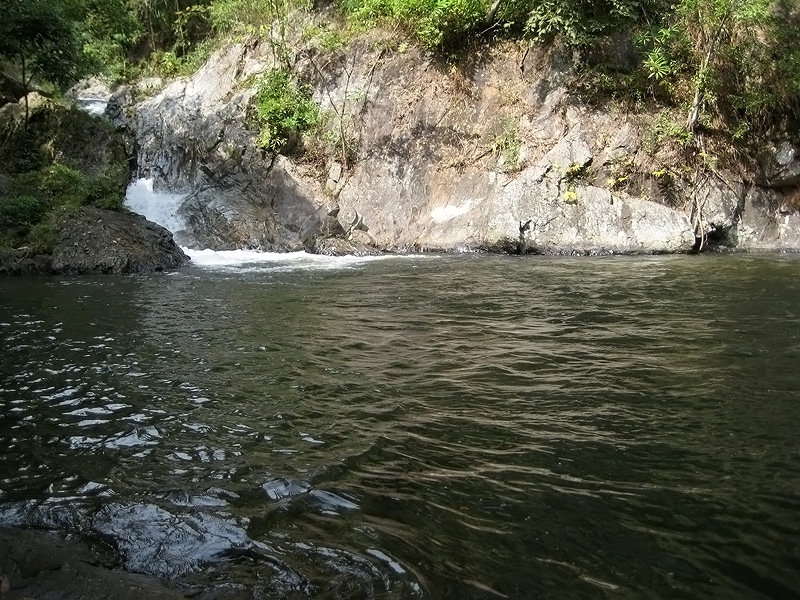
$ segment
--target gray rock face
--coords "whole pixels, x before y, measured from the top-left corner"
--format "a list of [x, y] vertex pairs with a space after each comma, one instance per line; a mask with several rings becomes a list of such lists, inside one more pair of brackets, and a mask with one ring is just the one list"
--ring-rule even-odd
[[177, 268], [186, 264], [190, 260], [175, 243], [169, 231], [134, 214], [87, 208], [83, 208], [76, 216], [64, 222], [57, 234], [57, 240], [48, 269], [56, 274], [125, 273], [148, 273]]
[[776, 147], [770, 148], [766, 154], [764, 161], [764, 173], [767, 185], [771, 187], [783, 187], [796, 186], [800, 185], [800, 149], [786, 141]]
[[174, 81], [136, 107], [134, 117], [126, 122], [135, 136], [138, 153], [139, 176], [153, 178], [155, 190], [189, 192], [178, 212], [188, 225], [180, 237], [181, 243], [193, 247], [219, 250], [245, 248], [273, 251], [295, 251], [303, 248], [299, 233], [300, 226], [319, 206], [318, 191], [297, 175], [295, 167], [285, 158], [274, 158], [255, 147], [255, 133], [245, 127], [245, 117], [254, 92], [250, 89], [238, 90], [237, 85], [241, 80], [266, 68], [259, 45], [236, 44], [216, 54], [193, 78]]
[[[193, 78], [174, 82], [138, 106], [130, 123], [137, 141], [140, 175], [155, 178], [157, 189], [192, 189], [180, 211], [189, 225], [184, 242], [196, 247], [337, 252], [480, 249], [509, 251], [646, 253], [689, 252], [694, 245], [697, 202], [688, 197], [660, 198], [658, 181], [616, 189], [620, 165], [651, 172], [664, 164], [642, 150], [647, 124], [626, 116], [583, 107], [569, 98], [566, 86], [573, 59], [566, 50], [529, 55], [522, 68], [500, 49], [467, 75], [447, 72], [417, 51], [386, 53], [374, 38], [356, 40], [342, 53], [320, 57], [312, 46], [297, 56], [297, 72], [314, 88], [314, 97], [321, 107], [347, 117], [347, 135], [357, 142], [357, 157], [351, 167], [330, 156], [326, 167], [309, 167], [280, 156], [274, 160], [254, 147], [254, 134], [243, 123], [254, 92], [236, 87], [241, 80], [270, 68], [270, 56], [256, 43], [234, 45], [216, 54]], [[731, 174], [724, 185], [704, 185], [698, 227], [724, 235], [726, 245], [745, 248], [789, 248], [797, 244], [794, 215], [780, 211], [784, 191], [762, 192], [755, 188], [731, 193], [730, 188], [747, 187]], [[797, 185], [795, 149], [782, 147], [775, 152], [770, 186]], [[521, 223], [531, 223], [520, 238]]]

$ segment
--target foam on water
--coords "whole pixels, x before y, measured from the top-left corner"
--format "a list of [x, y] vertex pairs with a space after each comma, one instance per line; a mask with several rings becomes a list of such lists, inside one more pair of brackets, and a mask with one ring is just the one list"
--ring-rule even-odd
[[[214, 251], [209, 249], [198, 250], [182, 247], [183, 251], [192, 259], [192, 264], [205, 269], [290, 271], [308, 269], [340, 269], [372, 261], [399, 257], [394, 255], [360, 257], [356, 256], [327, 256], [311, 254], [305, 252], [273, 253], [248, 250]], [[423, 258], [418, 255], [407, 255], [402, 258]]]
[[78, 99], [77, 103], [80, 109], [93, 116], [103, 116], [108, 105], [109, 97], [86, 97]]

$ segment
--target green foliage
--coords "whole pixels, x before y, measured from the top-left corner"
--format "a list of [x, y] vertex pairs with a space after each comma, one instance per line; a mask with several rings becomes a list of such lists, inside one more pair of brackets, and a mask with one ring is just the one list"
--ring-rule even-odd
[[0, 55], [19, 69], [23, 86], [27, 90], [32, 79], [37, 76], [62, 86], [70, 85], [90, 70], [89, 62], [82, 48], [79, 24], [82, 15], [76, 2], [65, 0], [0, 0]]
[[259, 147], [276, 152], [286, 149], [290, 142], [317, 123], [319, 115], [318, 106], [311, 100], [310, 91], [307, 87], [300, 85], [288, 71], [281, 69], [274, 69], [262, 77], [257, 84], [256, 109], [256, 120], [260, 131], [257, 141]]
[[682, 147], [684, 147], [691, 143], [695, 136], [684, 124], [676, 122], [671, 111], [664, 110], [659, 115], [655, 122], [645, 131], [643, 138], [643, 149], [648, 153], [652, 155], [656, 153], [663, 144], [668, 141], [672, 141]]
[[127, 179], [127, 171], [122, 165], [115, 167], [111, 167], [107, 170], [89, 179], [86, 184], [86, 194], [81, 203], [94, 206], [101, 209], [112, 210], [122, 210], [124, 201], [124, 192]]
[[30, 251], [34, 254], [49, 254], [53, 252], [57, 241], [57, 231], [55, 213], [51, 213], [44, 219], [31, 228], [26, 241]]
[[320, 113], [316, 126], [310, 131], [311, 137], [311, 155], [320, 154], [324, 157], [335, 156], [348, 168], [356, 162], [360, 143], [354, 133], [354, 120], [350, 114], [344, 114], [331, 110]]
[[127, 0], [85, 0], [85, 13], [82, 33], [84, 50], [95, 72], [104, 74], [113, 79], [121, 79], [133, 74], [135, 69], [130, 53], [145, 36], [144, 24], [138, 19], [131, 2]]
[[519, 167], [519, 158], [521, 146], [518, 123], [515, 119], [507, 118], [502, 121], [503, 127], [503, 131], [494, 138], [492, 145], [492, 151], [495, 155], [502, 154], [503, 158], [503, 172], [515, 172]]
[[314, 26], [305, 29], [303, 32], [303, 39], [308, 40], [316, 39], [323, 49], [329, 52], [335, 52], [347, 46], [359, 29], [353, 28], [325, 27]]
[[558, 35], [568, 43], [577, 46], [589, 45], [598, 36], [615, 31], [630, 24], [643, 15], [646, 9], [653, 7], [656, 2], [645, 0], [542, 0], [532, 5], [525, 26], [526, 34], [534, 40], [543, 40]]
[[217, 32], [245, 34], [259, 33], [264, 34], [270, 31], [276, 22], [286, 18], [294, 10], [308, 8], [309, 4], [308, 0], [215, 0], [210, 4], [208, 14], [211, 25]]
[[584, 180], [589, 176], [589, 169], [588, 165], [583, 165], [578, 163], [574, 163], [563, 170], [563, 177], [567, 182], [572, 183]]
[[13, 196], [0, 198], [0, 228], [7, 229], [26, 229], [39, 222], [46, 212], [47, 207], [45, 202], [41, 198], [30, 195], [15, 195]]
[[0, 198], [0, 229], [20, 241], [38, 231], [43, 240], [46, 226], [39, 227], [51, 214], [85, 205], [90, 205], [111, 210], [121, 210], [124, 199], [124, 175], [122, 167], [112, 168], [108, 171], [92, 177], [87, 176], [81, 172], [61, 164], [54, 164], [44, 168], [18, 175], [10, 181], [10, 195]]
[[619, 191], [627, 189], [630, 185], [632, 176], [634, 172], [634, 161], [632, 157], [617, 156], [612, 159], [609, 170], [609, 176], [606, 183], [608, 188], [613, 191]]
[[563, 201], [567, 204], [578, 204], [578, 195], [576, 191], [574, 186], [569, 186], [567, 190], [563, 193]]
[[399, 25], [415, 35], [425, 47], [431, 48], [452, 46], [464, 40], [468, 34], [486, 26], [484, 20], [490, 5], [489, 1], [481, 0], [343, 0], [343, 5], [347, 13], [356, 21], [369, 24], [375, 24], [383, 20]]
[[646, 56], [643, 63], [649, 77], [671, 96], [675, 103], [686, 103], [690, 108], [686, 127], [691, 130], [704, 119], [720, 118], [729, 125], [733, 139], [743, 139], [755, 125], [763, 129], [778, 115], [800, 116], [800, 38], [797, 34], [800, 23], [798, 7], [783, 6], [782, 0], [680, 0], [673, 11], [661, 11], [657, 25], [639, 34], [639, 43]]
[[648, 78], [654, 79], [655, 81], [660, 82], [666, 79], [672, 70], [672, 65], [660, 48], [653, 48], [647, 55], [644, 64], [648, 72]]
[[40, 197], [44, 198], [51, 206], [64, 205], [78, 206], [84, 203], [88, 197], [89, 179], [81, 172], [61, 164], [54, 164], [39, 171], [21, 176], [20, 180], [25, 183], [36, 183]]

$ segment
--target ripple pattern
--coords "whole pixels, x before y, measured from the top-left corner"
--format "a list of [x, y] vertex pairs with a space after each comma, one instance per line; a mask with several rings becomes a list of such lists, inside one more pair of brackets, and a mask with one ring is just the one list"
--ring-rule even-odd
[[[340, 269], [188, 271], [156, 278], [0, 280], [0, 516], [0, 522], [109, 532], [138, 566], [145, 535], [180, 541], [175, 552], [159, 556], [159, 573], [184, 575], [225, 554], [237, 581], [271, 581], [263, 593], [288, 598], [298, 593], [323, 598], [791, 598], [800, 596], [800, 368], [800, 260], [793, 256], [727, 256], [572, 259], [456, 256], [377, 261]], [[158, 515], [127, 529], [117, 515]]]

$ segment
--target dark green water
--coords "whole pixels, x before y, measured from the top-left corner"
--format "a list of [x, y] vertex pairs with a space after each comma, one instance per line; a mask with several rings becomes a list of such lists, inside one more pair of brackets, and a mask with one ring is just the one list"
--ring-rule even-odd
[[[199, 576], [204, 581], [238, 580], [271, 597], [368, 598], [792, 598], [800, 594], [800, 256], [731, 256], [568, 259], [457, 256], [399, 259], [302, 267], [301, 262], [209, 272], [196, 268], [157, 278], [0, 279], [0, 522], [74, 529], [120, 537], [113, 524], [125, 512], [122, 529], [140, 531], [158, 520], [166, 537], [177, 524], [203, 535], [230, 526], [226, 547]], [[187, 569], [151, 568], [153, 556], [135, 559], [147, 532], [128, 540], [129, 569], [179, 575], [198, 566], [183, 555]], [[215, 554], [203, 546], [198, 561]]]

